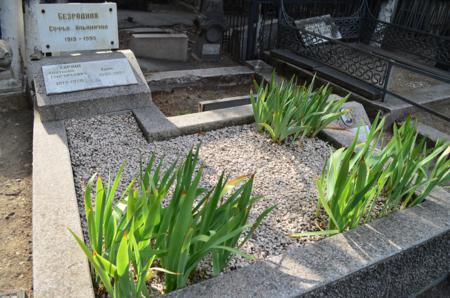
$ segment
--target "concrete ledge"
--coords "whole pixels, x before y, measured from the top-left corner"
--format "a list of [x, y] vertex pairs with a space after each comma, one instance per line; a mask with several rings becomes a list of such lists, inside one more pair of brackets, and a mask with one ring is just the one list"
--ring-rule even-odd
[[439, 188], [429, 196], [428, 200], [419, 206], [395, 213], [347, 232], [313, 243], [291, 249], [285, 254], [220, 276], [172, 293], [167, 297], [379, 297], [406, 297], [418, 292], [435, 280], [448, 273], [450, 265], [450, 194]]
[[419, 134], [425, 137], [434, 143], [435, 143], [439, 140], [444, 141], [450, 141], [450, 136], [446, 133], [432, 127], [418, 121], [417, 126], [417, 130]]
[[166, 139], [188, 134], [199, 133], [197, 132], [212, 130], [228, 126], [252, 123], [254, 120], [251, 105], [245, 105], [236, 107], [196, 113], [171, 117], [165, 117], [156, 107], [148, 109], [133, 110], [136, 119], [147, 140], [149, 141]]
[[225, 67], [201, 69], [184, 70], [176, 71], [169, 71], [153, 73], [145, 75], [145, 78], [152, 92], [157, 91], [169, 91], [176, 88], [181, 88], [193, 85], [196, 87], [200, 87], [202, 83], [211, 82], [215, 82], [219, 86], [224, 86], [249, 83], [252, 81], [252, 76], [256, 73], [247, 67], [243, 66], [234, 66], [230, 67]]
[[234, 97], [224, 98], [216, 100], [207, 100], [199, 102], [198, 107], [199, 112], [209, 111], [214, 110], [232, 107], [250, 104], [250, 96], [248, 95], [243, 95], [245, 96], [240, 96]]
[[33, 192], [32, 196], [33, 202], [32, 221], [33, 229], [33, 296], [37, 298], [46, 297], [94, 297], [93, 289], [87, 259], [67, 228], [71, 228], [77, 235], [82, 235], [81, 225], [75, 191], [70, 158], [65, 129], [63, 121], [41, 122], [39, 114], [35, 111], [33, 139]]
[[[221, 109], [170, 117], [166, 118], [152, 102], [153, 107], [146, 108], [133, 111], [138, 124], [147, 140], [148, 141], [163, 140], [183, 135], [190, 134], [217, 129], [229, 126], [247, 124], [254, 122], [253, 112], [250, 104]], [[343, 130], [325, 129], [320, 132], [319, 137], [329, 142], [336, 147], [346, 147], [350, 145], [353, 138], [352, 134]]]
[[212, 130], [228, 126], [246, 124], [254, 122], [254, 119], [251, 105], [245, 105], [236, 107], [203, 112], [178, 116], [170, 117], [167, 119], [171, 122], [180, 130], [182, 134], [190, 134], [202, 131]]
[[143, 133], [147, 141], [160, 140], [178, 136], [182, 134], [178, 127], [168, 120], [166, 117], [152, 101], [151, 106], [140, 109], [134, 109], [133, 113], [137, 122]]

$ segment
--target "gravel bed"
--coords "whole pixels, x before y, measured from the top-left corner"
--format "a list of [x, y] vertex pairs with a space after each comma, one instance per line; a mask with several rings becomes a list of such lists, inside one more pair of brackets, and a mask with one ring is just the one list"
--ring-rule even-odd
[[[319, 139], [308, 139], [301, 143], [280, 146], [272, 143], [268, 137], [257, 133], [254, 125], [235, 126], [200, 134], [183, 136], [165, 141], [147, 143], [138, 127], [132, 114], [103, 115], [88, 119], [66, 120], [66, 125], [77, 195], [81, 214], [84, 215], [83, 194], [85, 183], [93, 173], [99, 173], [105, 180], [109, 173], [115, 173], [123, 161], [127, 162], [122, 181], [130, 181], [138, 171], [140, 160], [148, 158], [153, 151], [160, 157], [164, 157], [166, 167], [173, 161], [182, 157], [192, 147], [201, 142], [200, 158], [205, 165], [203, 185], [208, 186], [213, 185], [223, 170], [232, 177], [240, 175], [255, 173], [254, 194], [265, 196], [255, 206], [251, 215], [252, 220], [266, 208], [276, 203], [277, 208], [267, 217], [254, 236], [243, 249], [258, 259], [280, 254], [290, 246], [307, 241], [314, 241], [320, 238], [312, 238], [296, 240], [290, 238], [286, 235], [293, 232], [317, 230], [317, 225], [324, 225], [324, 217], [318, 223], [315, 216], [316, 200], [315, 181], [319, 176], [324, 163], [332, 150], [331, 146]], [[230, 269], [245, 266], [249, 262], [236, 256], [231, 262]], [[83, 230], [86, 230], [85, 221], [82, 215]]]

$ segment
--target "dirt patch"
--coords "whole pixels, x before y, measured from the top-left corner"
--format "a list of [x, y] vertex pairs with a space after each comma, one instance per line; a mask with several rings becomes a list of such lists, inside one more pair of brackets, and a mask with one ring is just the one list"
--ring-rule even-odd
[[154, 102], [166, 116], [174, 116], [198, 112], [198, 103], [207, 100], [214, 100], [229, 97], [248, 95], [252, 85], [250, 84], [243, 84], [243, 85], [216, 87], [207, 87], [199, 88], [191, 87], [180, 89], [176, 89], [171, 92], [157, 91], [152, 93], [152, 98]]
[[0, 114], [0, 160], [0, 239], [1, 244], [0, 255], [0, 293], [9, 293], [24, 289], [30, 296], [32, 289], [32, 223], [31, 219], [32, 209], [32, 180], [31, 176], [32, 162], [32, 130], [33, 116], [32, 111], [8, 111]]

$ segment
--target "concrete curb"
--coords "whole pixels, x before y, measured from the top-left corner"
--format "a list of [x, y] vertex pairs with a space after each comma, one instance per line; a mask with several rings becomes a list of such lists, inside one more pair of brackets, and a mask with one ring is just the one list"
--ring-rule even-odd
[[33, 296], [37, 298], [46, 297], [94, 297], [93, 288], [87, 259], [67, 228], [71, 229], [78, 235], [82, 235], [82, 231], [74, 185], [71, 163], [65, 129], [63, 121], [41, 122], [39, 113], [35, 111], [33, 139], [33, 185], [32, 190], [33, 260]]
[[163, 140], [183, 135], [190, 134], [222, 128], [228, 126], [238, 125], [252, 123], [254, 120], [251, 105], [244, 105], [235, 107], [197, 113], [177, 116], [167, 118], [163, 115], [155, 115], [157, 109], [148, 108], [150, 109], [133, 110], [136, 119], [147, 140], [148, 141]]
[[251, 105], [244, 105], [235, 107], [203, 112], [171, 117], [167, 119], [178, 128], [182, 134], [190, 134], [222, 128], [228, 126], [247, 124], [254, 122], [254, 119]]
[[[159, 110], [151, 107], [147, 109], [133, 110], [136, 119], [147, 141], [157, 141], [172, 138], [183, 135], [196, 133], [213, 130], [229, 126], [247, 124], [253, 123], [254, 121], [252, 106], [248, 104], [239, 106], [177, 116], [165, 118], [165, 116], [159, 113]], [[330, 143], [337, 148], [349, 146], [353, 139], [353, 135], [343, 130], [325, 129], [318, 134], [320, 138]]]
[[219, 86], [225, 86], [232, 85], [238, 82], [241, 84], [250, 83], [255, 72], [246, 66], [232, 66], [228, 67], [222, 67], [202, 69], [196, 69], [176, 71], [168, 71], [146, 74], [145, 78], [152, 92], [159, 91], [166, 91], [194, 85], [198, 88], [204, 83], [209, 82], [214, 82]]
[[447, 274], [450, 268], [450, 194], [439, 188], [429, 196], [427, 201], [416, 207], [400, 211], [349, 231], [320, 241], [291, 249], [287, 253], [191, 286], [166, 295], [170, 297], [405, 297], [417, 293], [435, 280]]

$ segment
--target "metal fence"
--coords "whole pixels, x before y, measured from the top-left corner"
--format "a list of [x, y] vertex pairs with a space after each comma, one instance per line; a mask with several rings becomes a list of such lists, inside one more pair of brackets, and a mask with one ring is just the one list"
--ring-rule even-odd
[[[228, 21], [228, 29], [226, 30], [223, 42], [223, 48], [227, 52], [237, 61], [241, 61], [249, 59], [261, 58], [264, 52], [273, 48], [276, 46], [278, 19], [278, 1], [274, 0], [225, 0], [224, 5], [225, 14]], [[299, 19], [329, 14], [334, 17], [349, 15], [357, 11], [362, 4], [362, 0], [286, 0], [284, 5], [291, 15]], [[378, 11], [381, 0], [373, 0], [371, 5], [375, 11]]]
[[399, 0], [395, 16], [394, 15], [393, 23], [405, 26], [413, 29], [420, 30], [430, 33], [445, 36], [450, 36], [450, 1], [446, 0], [429, 0], [425, 1], [421, 0]]
[[[223, 44], [223, 49], [237, 61], [241, 61], [263, 57], [264, 52], [276, 47], [278, 20], [278, 0], [225, 0], [223, 5], [228, 23], [228, 28], [225, 33]], [[450, 36], [450, 1], [446, 0], [399, 0], [393, 23], [414, 29], [445, 36]], [[362, 5], [363, 0], [284, 0], [285, 7], [290, 16], [300, 19], [329, 14], [334, 17], [348, 16], [356, 13]], [[369, 8], [372, 14], [378, 16], [383, 0], [369, 0]]]

